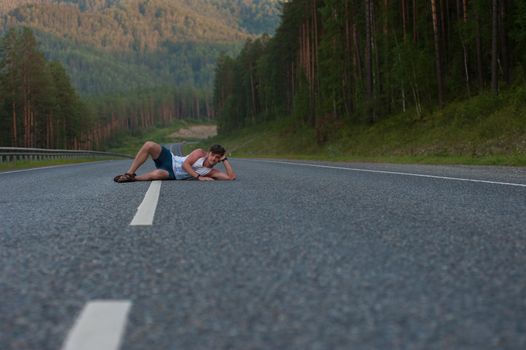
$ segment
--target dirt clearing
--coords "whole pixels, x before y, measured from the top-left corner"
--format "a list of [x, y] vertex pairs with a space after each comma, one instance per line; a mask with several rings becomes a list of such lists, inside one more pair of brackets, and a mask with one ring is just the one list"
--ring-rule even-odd
[[186, 128], [181, 129], [174, 133], [169, 136], [172, 138], [180, 138], [201, 139], [205, 139], [209, 137], [216, 136], [217, 134], [217, 125], [197, 125]]

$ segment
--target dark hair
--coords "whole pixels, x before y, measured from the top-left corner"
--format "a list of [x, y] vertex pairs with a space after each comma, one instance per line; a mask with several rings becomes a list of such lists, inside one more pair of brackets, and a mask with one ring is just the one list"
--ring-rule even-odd
[[218, 154], [222, 156], [226, 153], [226, 151], [224, 147], [218, 144], [215, 144], [210, 147], [209, 151], [214, 154]]

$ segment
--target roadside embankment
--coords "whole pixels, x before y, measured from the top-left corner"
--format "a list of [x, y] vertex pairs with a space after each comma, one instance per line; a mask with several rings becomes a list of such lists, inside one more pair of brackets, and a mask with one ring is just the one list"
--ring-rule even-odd
[[260, 124], [209, 139], [203, 145], [214, 142], [221, 143], [235, 156], [252, 157], [268, 157], [354, 161], [413, 163], [526, 165], [526, 89], [514, 89], [498, 96], [488, 95], [481, 95], [466, 101], [454, 102], [439, 110], [429, 111], [419, 116], [412, 110], [380, 120], [373, 124], [365, 124], [352, 121], [343, 121], [328, 132], [328, 141], [322, 144], [316, 144], [316, 134], [315, 129], [287, 118], [268, 123]]

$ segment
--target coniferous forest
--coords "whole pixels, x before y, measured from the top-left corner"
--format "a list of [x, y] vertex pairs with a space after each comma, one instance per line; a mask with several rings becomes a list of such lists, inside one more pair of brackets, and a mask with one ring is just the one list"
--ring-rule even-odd
[[81, 149], [100, 149], [110, 140], [118, 134], [165, 124], [176, 119], [213, 118], [212, 99], [210, 94], [205, 91], [188, 88], [161, 88], [129, 91], [120, 94], [80, 98], [71, 83], [70, 79], [61, 63], [46, 60], [31, 30], [27, 28], [9, 29], [2, 39], [0, 45], [0, 146]]
[[274, 1], [257, 1], [81, 0], [26, 0], [0, 2], [0, 18], [3, 28], [0, 44], [0, 146], [101, 149], [116, 135], [167, 123], [178, 118], [217, 119], [220, 134], [271, 120], [290, 117], [296, 125], [315, 129], [315, 142], [322, 144], [330, 139], [334, 131], [357, 124], [370, 124], [408, 110], [419, 118], [450, 103], [485, 94], [497, 94], [507, 89], [524, 85], [526, 58], [526, 3], [516, 0], [295, 0], [282, 2], [280, 24], [270, 35], [254, 36], [269, 28]]
[[328, 140], [333, 130], [358, 123], [372, 123], [400, 112], [411, 110], [418, 116], [451, 102], [469, 98], [484, 93], [498, 94], [503, 89], [524, 84], [524, 74], [526, 66], [526, 2], [513, 0], [399, 0], [293, 0], [283, 4], [281, 23], [274, 37], [263, 36], [247, 42], [239, 55], [234, 58], [224, 55], [219, 59], [214, 87], [214, 104], [221, 133], [284, 116], [293, 116], [296, 123], [315, 128], [316, 141], [321, 144]]
[[244, 40], [260, 33], [272, 31], [277, 25], [279, 9], [276, 0], [253, 1], [231, 0], [34, 0], [2, 0], [0, 4], [0, 32], [9, 28], [24, 26], [31, 28], [47, 58], [62, 62], [71, 77], [73, 84], [81, 95], [111, 94], [116, 91], [125, 91], [169, 85], [211, 89], [216, 59], [220, 52], [234, 54], [238, 52]]
[[220, 52], [238, 52], [243, 40], [274, 26], [278, 19], [274, 0], [256, 1], [160, 0], [6, 0], [0, 2], [0, 146], [101, 149], [117, 135], [166, 124], [176, 119], [212, 119], [214, 115], [211, 89], [216, 59]]

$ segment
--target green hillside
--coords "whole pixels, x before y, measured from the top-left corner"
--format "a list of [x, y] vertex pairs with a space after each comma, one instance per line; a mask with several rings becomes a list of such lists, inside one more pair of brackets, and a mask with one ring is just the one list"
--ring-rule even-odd
[[188, 0], [35, 0], [11, 1], [7, 0], [0, 3], [0, 30], [5, 31], [10, 27], [27, 26], [33, 30], [47, 58], [51, 60], [58, 60], [64, 64], [75, 86], [82, 95], [105, 94], [112, 92], [165, 85], [188, 86], [203, 88], [211, 88], [216, 59], [221, 52], [232, 54], [238, 52], [243, 41], [263, 32], [273, 32], [278, 23], [279, 6], [276, 0], [258, 1]]
[[[233, 57], [223, 56], [219, 59], [214, 88], [214, 102], [219, 131], [227, 139], [232, 135], [243, 134], [245, 129], [263, 142], [249, 141], [246, 152], [308, 154], [320, 152], [325, 155], [340, 154], [363, 156], [491, 156], [495, 154], [524, 157], [526, 134], [524, 130], [526, 107], [524, 103], [526, 60], [526, 2], [513, 1], [502, 2], [483, 0], [457, 2], [457, 6], [443, 6], [444, 2], [406, 2], [401, 6], [395, 2], [346, 0], [317, 1], [313, 0], [291, 0], [284, 4], [281, 23], [273, 37], [263, 36], [246, 44], [238, 55]], [[267, 128], [278, 132], [267, 134]], [[262, 136], [253, 133], [258, 129]]]
[[[140, 130], [165, 125], [179, 119], [206, 120], [214, 117], [211, 89], [217, 57], [222, 53], [236, 54], [246, 40], [262, 32], [272, 32], [277, 24], [279, 7], [276, 0], [238, 0], [234, 1], [208, 0], [1, 0], [0, 6], [0, 145], [9, 146], [102, 149], [117, 135], [140, 132]], [[58, 84], [53, 74], [58, 70], [67, 84]], [[61, 101], [64, 96], [70, 96], [69, 100]]]
[[64, 39], [71, 40], [78, 44], [84, 44], [109, 51], [132, 51], [141, 52], [158, 49], [165, 41], [182, 42], [225, 42], [245, 40], [249, 35], [245, 33], [219, 11], [206, 2], [197, 1], [192, 5], [182, 1], [160, 0], [129, 0], [116, 2], [110, 6], [82, 11], [79, 6], [70, 3], [54, 2], [21, 6], [11, 11], [5, 20], [4, 25], [11, 26], [25, 25]]
[[162, 86], [182, 86], [209, 89], [213, 81], [216, 61], [216, 57], [223, 53], [235, 54], [241, 48], [241, 43], [194, 43], [190, 42], [176, 43], [166, 43], [157, 50], [138, 54], [132, 51], [115, 53], [92, 47], [69, 40], [59, 38], [47, 33], [36, 31], [35, 35], [40, 43], [43, 51], [48, 59], [57, 60], [63, 63], [72, 79], [72, 83], [82, 95], [103, 95], [140, 89], [147, 89]]
[[293, 118], [284, 118], [270, 122], [266, 122], [218, 136], [199, 145], [204, 148], [213, 143], [223, 144], [234, 157], [272, 157], [298, 159], [314, 159], [321, 160], [414, 163], [511, 165], [526, 166], [526, 88], [514, 88], [498, 96], [485, 94], [460, 102], [451, 103], [443, 109], [425, 113], [421, 118], [417, 116], [414, 109], [384, 119], [374, 124], [364, 124], [345, 126], [332, 130], [328, 141], [322, 145], [315, 143], [316, 129], [305, 125], [300, 127]]
[[[154, 88], [146, 85], [124, 92], [113, 91], [103, 96], [85, 96], [81, 99], [71, 84], [71, 80], [60, 61], [47, 61], [31, 29], [25, 28], [10, 28], [7, 33], [0, 37], [0, 146], [27, 147], [101, 149], [117, 135], [125, 133], [134, 133], [140, 130], [168, 124], [179, 119], [209, 119], [213, 117], [211, 95], [209, 91], [201, 89], [177, 87], [166, 82], [162, 85]], [[99, 72], [108, 84], [115, 84], [123, 73], [126, 67], [114, 63], [110, 58], [93, 54], [88, 58], [105, 70]], [[140, 81], [141, 77], [129, 71], [131, 77], [127, 82]]]
[[[57, 24], [65, 25], [76, 34], [78, 29], [82, 31], [106, 31], [110, 29], [124, 29], [119, 35], [138, 37], [146, 34], [151, 30], [139, 27], [139, 32], [127, 34], [126, 29], [134, 27], [139, 23], [147, 23], [157, 26], [152, 30], [158, 32], [158, 37], [162, 40], [174, 34], [181, 40], [201, 38], [212, 40], [223, 37], [229, 40], [244, 35], [241, 33], [260, 34], [265, 33], [272, 34], [279, 23], [279, 16], [281, 12], [280, 0], [3, 0], [0, 4], [0, 15], [5, 14], [15, 17], [14, 21], [20, 24], [22, 22], [55, 31], [60, 34], [64, 33]], [[94, 27], [93, 22], [103, 22], [111, 27]], [[57, 18], [54, 13], [61, 10], [65, 15], [61, 18]], [[70, 19], [75, 16], [81, 18], [78, 24]], [[91, 40], [96, 43], [99, 38], [82, 38], [82, 40]], [[142, 40], [155, 39], [153, 35], [149, 38], [143, 37]], [[14, 23], [12, 19], [6, 18], [7, 22]], [[128, 41], [119, 39], [121, 43]], [[10, 14], [15, 9], [19, 10]]]

